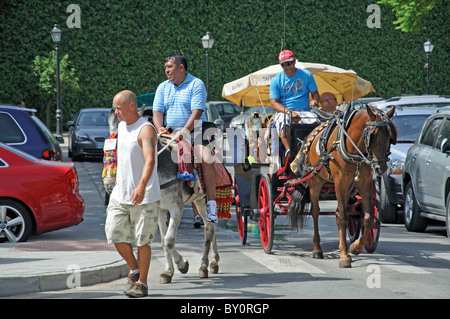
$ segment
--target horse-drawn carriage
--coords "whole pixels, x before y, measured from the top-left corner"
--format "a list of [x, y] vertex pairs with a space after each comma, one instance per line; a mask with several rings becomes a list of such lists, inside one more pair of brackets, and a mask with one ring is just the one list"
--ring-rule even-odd
[[[343, 189], [339, 191], [342, 204], [346, 203], [346, 212], [342, 214], [345, 221], [347, 215], [349, 223], [344, 223], [348, 231], [350, 242], [355, 242], [364, 231], [365, 226], [369, 228], [362, 247], [357, 247], [357, 254], [364, 248], [370, 253], [374, 252], [377, 246], [380, 232], [380, 221], [377, 206], [375, 184], [372, 178], [372, 169], [386, 162], [391, 141], [380, 141], [379, 137], [388, 138], [392, 132], [389, 117], [376, 110], [354, 110], [349, 107], [342, 118], [334, 114], [332, 120], [319, 124], [291, 124], [290, 154], [298, 155], [293, 165], [288, 166], [290, 161], [280, 160], [283, 156], [283, 144], [278, 142], [278, 137], [267, 139], [269, 127], [264, 128], [264, 123], [257, 123], [258, 113], [250, 118], [253, 136], [244, 136], [244, 143], [229, 142], [235, 156], [234, 160], [236, 216], [241, 243], [245, 245], [247, 238], [247, 227], [249, 219], [258, 223], [261, 242], [265, 252], [270, 253], [273, 245], [276, 216], [281, 215], [311, 214], [294, 192], [303, 189], [303, 200], [311, 201], [311, 209], [314, 204], [312, 189], [319, 187], [319, 200], [337, 200], [337, 187], [348, 187], [348, 191]], [[345, 144], [350, 142], [351, 153], [357, 153], [342, 161], [338, 158], [342, 143], [348, 155]], [[315, 238], [315, 249], [312, 255], [316, 258], [324, 258], [321, 249]], [[298, 160], [307, 163], [298, 173], [294, 174]], [[320, 147], [319, 139], [322, 141], [323, 155], [309, 155], [317, 152]], [[373, 206], [363, 210], [363, 197], [372, 196], [364, 202]], [[344, 262], [340, 267], [350, 267], [349, 262]], [[372, 216], [369, 222], [364, 218], [365, 214]], [[353, 149], [363, 149], [361, 156]], [[385, 143], [381, 148], [373, 145]], [[338, 209], [335, 213], [339, 222]], [[228, 131], [228, 140], [232, 135]], [[251, 148], [257, 144], [257, 150]], [[353, 139], [357, 145], [352, 146]], [[317, 204], [316, 216], [319, 210]]]

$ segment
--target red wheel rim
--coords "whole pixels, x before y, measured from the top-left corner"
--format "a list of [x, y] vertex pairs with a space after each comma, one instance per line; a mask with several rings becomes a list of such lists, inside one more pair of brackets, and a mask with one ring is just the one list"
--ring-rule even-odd
[[271, 205], [269, 196], [269, 192], [268, 185], [265, 179], [261, 178], [259, 190], [258, 205], [260, 216], [259, 220], [260, 234], [262, 244], [265, 250], [267, 248], [270, 242], [271, 224]]
[[[376, 193], [375, 182], [373, 185], [373, 196], [372, 200], [373, 208], [373, 213], [374, 219], [373, 224], [370, 230], [368, 238], [365, 246], [366, 250], [370, 253], [373, 253], [377, 247], [379, 235], [379, 225], [377, 203]], [[362, 231], [364, 231], [364, 227], [362, 224]]]
[[235, 180], [234, 192], [235, 190], [235, 201], [236, 215], [238, 231], [240, 239], [242, 240], [244, 236], [244, 218], [241, 213], [241, 208], [239, 204], [240, 204], [238, 190], [237, 185]]

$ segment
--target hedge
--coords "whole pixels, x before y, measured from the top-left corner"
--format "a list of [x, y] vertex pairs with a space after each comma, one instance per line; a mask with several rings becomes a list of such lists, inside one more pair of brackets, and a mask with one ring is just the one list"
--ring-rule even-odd
[[[215, 40], [213, 48], [209, 51], [211, 99], [220, 101], [223, 84], [275, 63], [281, 47], [291, 49], [300, 61], [325, 63], [356, 71], [360, 76], [372, 82], [376, 92], [370, 95], [388, 97], [400, 94], [426, 94], [424, 42], [429, 38], [435, 46], [431, 58], [431, 94], [450, 94], [449, 65], [450, 39], [449, 2], [445, 1], [433, 10], [425, 21], [425, 28], [418, 34], [409, 34], [395, 29], [395, 16], [390, 7], [380, 5], [381, 28], [368, 28], [366, 21], [372, 13], [366, 11], [369, 4], [376, 4], [376, 0], [303, 0], [268, 1], [260, 0], [234, 1], [226, 0], [192, 1], [82, 0], [59, 1], [37, 0], [2, 0], [0, 4], [0, 69], [3, 79], [0, 89], [0, 102], [13, 103], [19, 99], [24, 99], [28, 107], [36, 108], [40, 117], [44, 118], [45, 97], [37, 85], [37, 80], [32, 71], [32, 61], [36, 55], [47, 56], [54, 48], [50, 34], [55, 22], [62, 31], [61, 54], [67, 54], [79, 80], [80, 91], [73, 97], [61, 97], [64, 108], [64, 122], [70, 119], [70, 114], [84, 107], [110, 107], [113, 96], [120, 90], [130, 89], [138, 95], [155, 91], [158, 84], [166, 79], [163, 67], [164, 57], [172, 52], [181, 51], [188, 57], [188, 72], [206, 81], [206, 56], [200, 40], [208, 30]], [[77, 4], [81, 10], [81, 28], [68, 28], [67, 20], [73, 12], [66, 12], [69, 4]], [[52, 130], [56, 122], [52, 120]]]

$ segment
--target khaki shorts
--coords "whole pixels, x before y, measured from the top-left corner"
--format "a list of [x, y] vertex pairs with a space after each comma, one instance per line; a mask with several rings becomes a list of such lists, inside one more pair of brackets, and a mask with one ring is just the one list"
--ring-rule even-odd
[[[284, 113], [277, 113], [274, 117], [274, 124], [277, 130], [277, 132], [281, 137], [281, 132], [286, 124], [286, 126], [291, 126], [291, 120], [290, 116]], [[300, 116], [300, 121], [296, 122], [297, 123], [303, 124], [320, 123], [320, 121], [316, 114], [311, 112], [305, 111], [291, 111], [298, 113]], [[284, 132], [283, 135], [284, 137]]]
[[107, 210], [107, 215], [105, 225], [105, 231], [108, 243], [116, 243], [123, 242], [131, 244], [134, 241], [138, 247], [142, 246], [146, 244], [150, 244], [155, 237], [157, 232], [158, 222], [158, 213], [159, 201], [153, 203], [138, 205], [134, 205], [120, 204], [111, 197]]

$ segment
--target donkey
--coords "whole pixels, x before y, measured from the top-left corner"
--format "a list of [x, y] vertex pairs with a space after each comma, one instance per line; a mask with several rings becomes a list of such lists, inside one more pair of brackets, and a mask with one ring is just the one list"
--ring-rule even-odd
[[[166, 263], [164, 272], [160, 276], [160, 284], [171, 283], [174, 272], [174, 268], [173, 261], [177, 265], [177, 269], [183, 274], [187, 273], [189, 268], [189, 263], [175, 248], [177, 232], [185, 204], [189, 201], [191, 197], [195, 198], [193, 189], [184, 182], [177, 179], [178, 164], [173, 161], [171, 155], [171, 149], [163, 147], [158, 137], [158, 150], [162, 150], [158, 152], [158, 165], [157, 170], [161, 191], [161, 197], [158, 216], [158, 221], [160, 232], [162, 245], [164, 250]], [[211, 247], [212, 249], [212, 260], [210, 266], [210, 273], [218, 273], [219, 269], [218, 263], [220, 258], [217, 247], [214, 223], [206, 222], [206, 198], [203, 194], [192, 201], [204, 222], [205, 227], [204, 234], [205, 237], [204, 250], [199, 271], [199, 278], [208, 278], [208, 258]], [[119, 121], [112, 108], [108, 119], [109, 127], [111, 132], [117, 132]], [[146, 106], [145, 105], [143, 105], [139, 112], [142, 117]], [[113, 187], [105, 185], [108, 192], [112, 191]], [[151, 121], [150, 116], [147, 120]]]

